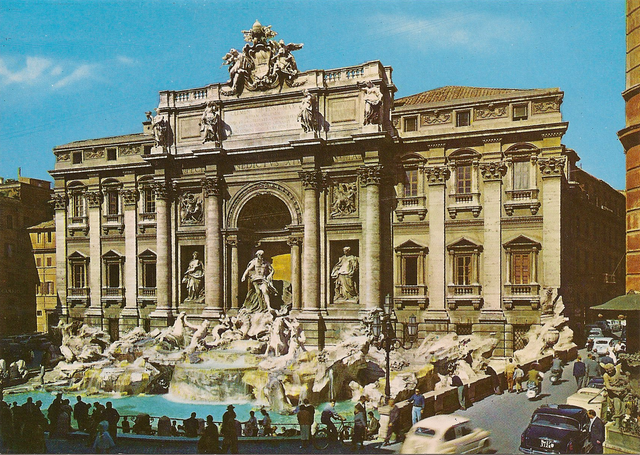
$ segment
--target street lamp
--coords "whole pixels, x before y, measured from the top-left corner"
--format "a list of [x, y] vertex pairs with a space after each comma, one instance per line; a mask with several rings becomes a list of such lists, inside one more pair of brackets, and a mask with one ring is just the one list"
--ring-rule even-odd
[[[415, 315], [411, 315], [408, 322], [399, 322], [393, 308], [391, 295], [387, 294], [385, 297], [383, 308], [375, 309], [369, 322], [371, 326], [372, 344], [378, 349], [384, 349], [385, 353], [386, 367], [385, 371], [386, 375], [385, 394], [385, 398], [388, 404], [391, 395], [390, 384], [390, 352], [401, 348], [409, 350], [418, 339], [418, 323]], [[402, 324], [402, 338], [397, 338], [397, 324]]]

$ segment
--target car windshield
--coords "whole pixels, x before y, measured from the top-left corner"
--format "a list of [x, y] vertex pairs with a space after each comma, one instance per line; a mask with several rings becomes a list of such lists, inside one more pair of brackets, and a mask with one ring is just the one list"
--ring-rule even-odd
[[429, 428], [421, 427], [417, 427], [415, 433], [417, 435], [426, 436], [430, 437], [435, 436], [435, 430]]
[[573, 419], [567, 418], [562, 416], [540, 413], [533, 415], [531, 423], [536, 425], [556, 427], [557, 428], [571, 430], [579, 430], [579, 425], [577, 421]]
[[608, 342], [607, 340], [596, 340], [595, 343], [597, 344], [601, 344], [605, 345], [609, 343]]

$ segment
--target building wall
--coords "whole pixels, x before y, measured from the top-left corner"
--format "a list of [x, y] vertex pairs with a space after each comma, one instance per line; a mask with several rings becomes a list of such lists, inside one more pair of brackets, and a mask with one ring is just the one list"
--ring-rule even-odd
[[0, 335], [11, 335], [36, 331], [36, 312], [35, 291], [38, 278], [27, 227], [49, 219], [51, 211], [48, 203], [51, 193], [49, 182], [20, 177], [16, 180], [5, 180], [0, 185], [0, 246], [2, 250], [0, 254]]
[[57, 325], [59, 318], [59, 309], [56, 282], [56, 256], [55, 223], [51, 221], [29, 228], [29, 234], [31, 242], [33, 254], [38, 275], [38, 281], [36, 285], [36, 319], [37, 331], [47, 333], [51, 327]]

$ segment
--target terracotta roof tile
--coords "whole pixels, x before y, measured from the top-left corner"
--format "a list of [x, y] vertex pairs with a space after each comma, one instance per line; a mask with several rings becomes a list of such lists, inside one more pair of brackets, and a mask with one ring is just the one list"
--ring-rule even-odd
[[520, 92], [530, 91], [531, 90], [518, 89], [482, 88], [478, 87], [456, 86], [445, 86], [405, 97], [395, 100], [395, 105], [399, 106], [425, 104], [460, 99], [466, 99], [497, 95], [512, 94]]

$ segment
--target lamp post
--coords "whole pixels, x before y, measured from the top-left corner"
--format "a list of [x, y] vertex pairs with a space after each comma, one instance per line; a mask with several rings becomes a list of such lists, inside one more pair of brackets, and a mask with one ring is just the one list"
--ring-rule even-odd
[[[390, 382], [390, 352], [401, 348], [406, 349], [410, 349], [417, 340], [418, 336], [418, 323], [415, 315], [410, 316], [408, 322], [399, 322], [393, 308], [391, 296], [388, 293], [385, 297], [383, 308], [374, 310], [370, 323], [371, 327], [372, 343], [377, 349], [383, 349], [385, 352], [386, 368], [385, 399], [388, 404], [391, 395]], [[397, 326], [400, 323], [402, 327], [402, 338], [397, 338]]]

